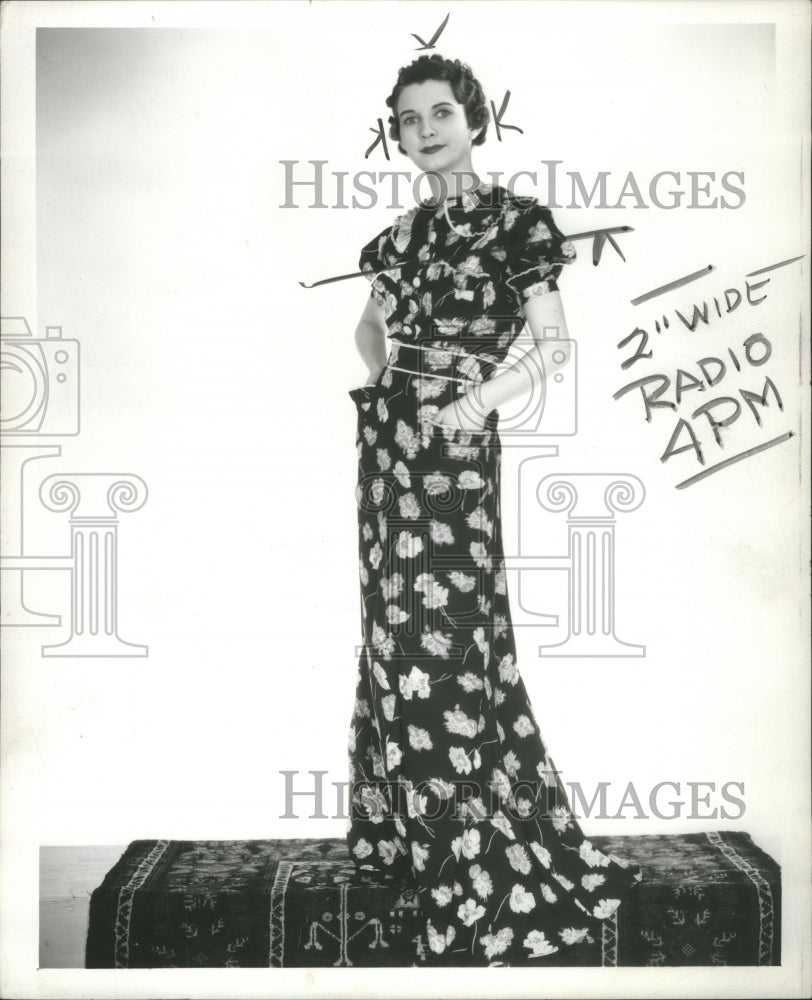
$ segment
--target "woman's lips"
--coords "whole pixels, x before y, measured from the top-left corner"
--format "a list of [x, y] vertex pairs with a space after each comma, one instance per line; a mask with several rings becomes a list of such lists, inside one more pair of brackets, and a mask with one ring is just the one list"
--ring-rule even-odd
[[426, 147], [422, 148], [420, 153], [429, 154], [434, 153], [444, 148], [444, 145], [440, 144]]

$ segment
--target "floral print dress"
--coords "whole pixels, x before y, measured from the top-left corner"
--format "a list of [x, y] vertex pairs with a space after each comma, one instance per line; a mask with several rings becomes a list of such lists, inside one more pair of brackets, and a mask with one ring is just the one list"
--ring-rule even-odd
[[467, 432], [434, 420], [440, 408], [492, 374], [523, 326], [522, 301], [553, 290], [563, 265], [576, 256], [545, 207], [494, 186], [484, 185], [439, 207], [422, 204], [405, 213], [362, 250], [360, 264], [386, 317], [391, 346], [388, 363], [375, 383], [349, 391], [357, 410], [359, 557], [363, 638], [349, 738], [350, 813], [346, 841], [355, 864], [416, 882], [426, 926], [427, 965], [523, 965], [561, 960], [567, 949], [593, 938], [640, 877], [639, 869], [595, 849], [572, 816], [564, 789], [540, 736], [539, 726], [518, 668], [511, 624], [500, 521], [500, 446], [497, 411], [491, 412], [482, 431]]

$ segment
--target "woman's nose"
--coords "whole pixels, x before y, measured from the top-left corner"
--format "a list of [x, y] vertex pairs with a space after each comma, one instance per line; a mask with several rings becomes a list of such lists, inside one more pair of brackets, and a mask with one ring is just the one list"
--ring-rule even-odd
[[424, 137], [430, 137], [434, 135], [435, 131], [432, 124], [430, 122], [426, 122], [423, 126], [421, 130], [421, 135]]

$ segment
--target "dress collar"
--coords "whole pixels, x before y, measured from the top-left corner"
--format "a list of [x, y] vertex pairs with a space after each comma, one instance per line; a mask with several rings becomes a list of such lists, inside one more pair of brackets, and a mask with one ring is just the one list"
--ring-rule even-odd
[[485, 201], [491, 200], [493, 185], [483, 182], [475, 188], [458, 195], [451, 196], [441, 202], [421, 201], [418, 206], [421, 211], [434, 212], [438, 215], [444, 214], [447, 209], [460, 209], [466, 212], [476, 209]]

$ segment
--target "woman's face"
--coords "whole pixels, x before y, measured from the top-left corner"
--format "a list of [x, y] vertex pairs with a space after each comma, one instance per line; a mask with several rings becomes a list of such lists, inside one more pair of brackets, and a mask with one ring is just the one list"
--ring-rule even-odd
[[457, 102], [448, 81], [428, 80], [421, 83], [410, 84], [401, 91], [398, 101], [398, 115], [400, 130], [400, 143], [411, 160], [424, 172], [434, 171], [443, 174], [471, 172], [472, 139], [477, 131], [468, 127], [464, 106]]

